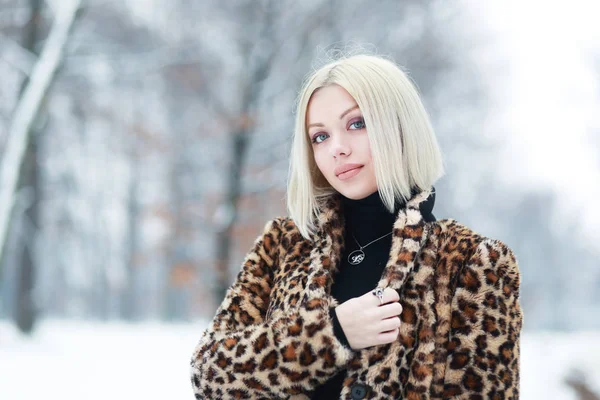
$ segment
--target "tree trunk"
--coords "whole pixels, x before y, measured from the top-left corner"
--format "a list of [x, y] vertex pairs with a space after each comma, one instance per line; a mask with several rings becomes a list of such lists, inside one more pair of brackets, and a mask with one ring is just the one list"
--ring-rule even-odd
[[228, 270], [232, 238], [231, 237], [233, 225], [237, 219], [237, 206], [241, 193], [241, 177], [246, 153], [246, 149], [248, 145], [249, 133], [247, 129], [242, 129], [233, 134], [232, 142], [232, 152], [231, 167], [227, 175], [228, 179], [227, 183], [225, 205], [226, 221], [217, 234], [217, 256], [216, 260], [217, 276], [217, 282], [215, 290], [215, 295], [218, 305], [225, 296], [227, 290], [231, 283]]
[[[35, 66], [18, 102], [8, 134], [8, 139], [5, 152], [3, 156], [0, 174], [0, 260], [4, 260], [4, 253], [16, 199], [16, 195], [20, 184], [31, 184], [35, 191], [37, 187], [37, 174], [27, 176], [26, 171], [27, 160], [34, 165], [33, 169], [37, 169], [36, 154], [36, 148], [32, 141], [34, 123], [38, 120], [43, 106], [43, 101], [50, 87], [62, 59], [64, 49], [82, 0], [73, 0], [69, 5], [60, 8], [43, 50]], [[29, 252], [23, 259], [23, 266], [17, 275], [18, 292], [23, 290], [23, 294], [18, 294], [17, 309], [21, 315], [17, 317], [17, 325], [26, 332], [32, 331], [33, 323], [33, 302], [31, 298], [34, 272], [33, 265], [33, 258]], [[24, 214], [37, 219], [37, 212], [29, 211]], [[33, 20], [29, 23], [35, 26], [38, 17], [32, 13]], [[32, 9], [35, 10], [37, 2], [32, 2]], [[32, 35], [28, 40], [36, 40]], [[31, 246], [26, 246], [28, 250], [32, 250]]]
[[125, 320], [132, 321], [137, 318], [136, 293], [136, 273], [137, 254], [139, 247], [140, 236], [139, 227], [139, 215], [140, 213], [138, 201], [139, 183], [140, 176], [139, 169], [140, 160], [136, 146], [131, 146], [131, 167], [132, 171], [129, 184], [128, 199], [128, 234], [129, 234], [127, 262], [125, 266], [125, 277], [123, 286], [121, 289], [119, 307], [120, 317]]
[[[19, 230], [24, 233], [18, 236], [16, 247], [17, 254], [16, 297], [13, 312], [13, 317], [19, 330], [24, 333], [32, 333], [37, 312], [34, 298], [35, 258], [35, 247], [38, 223], [40, 190], [39, 179], [38, 144], [38, 135], [34, 132], [26, 150], [25, 159], [19, 180], [17, 192], [28, 190], [32, 199], [24, 210], [23, 214], [13, 216], [20, 219], [15, 225], [20, 224], [24, 229]], [[25, 26], [24, 33], [23, 47], [34, 54], [39, 55], [36, 49], [36, 43], [40, 40], [39, 27], [42, 4], [42, 0], [30, 0], [30, 18]], [[20, 94], [22, 95], [30, 80], [26, 79], [21, 88]]]

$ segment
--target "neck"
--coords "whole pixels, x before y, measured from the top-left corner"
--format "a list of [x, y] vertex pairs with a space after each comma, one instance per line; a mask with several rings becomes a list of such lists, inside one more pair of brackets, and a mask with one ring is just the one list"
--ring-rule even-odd
[[[353, 234], [359, 242], [362, 245], [378, 238], [392, 231], [395, 221], [400, 210], [406, 206], [406, 202], [397, 202], [393, 213], [386, 208], [377, 191], [372, 194], [362, 199], [354, 200], [341, 196], [345, 221], [346, 237], [351, 239]], [[432, 213], [435, 201], [435, 187], [429, 197], [418, 206], [423, 218], [427, 222], [431, 222], [437, 220]], [[416, 190], [413, 195], [417, 193]]]
[[394, 213], [392, 213], [386, 208], [377, 191], [365, 198], [357, 200], [353, 200], [342, 196], [344, 214], [346, 223], [346, 231], [350, 239], [353, 234], [356, 239], [363, 246], [369, 242], [391, 232], [394, 224], [397, 212], [404, 204], [398, 204]]

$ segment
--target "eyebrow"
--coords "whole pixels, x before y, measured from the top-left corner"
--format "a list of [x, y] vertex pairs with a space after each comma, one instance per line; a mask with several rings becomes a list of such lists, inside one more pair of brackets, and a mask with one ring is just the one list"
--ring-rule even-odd
[[[354, 106], [348, 109], [341, 114], [339, 118], [340, 120], [344, 118], [347, 114], [356, 109], [359, 108], [358, 105], [354, 105]], [[312, 123], [307, 126], [307, 129], [314, 126], [319, 127], [323, 127], [325, 126], [321, 123]]]

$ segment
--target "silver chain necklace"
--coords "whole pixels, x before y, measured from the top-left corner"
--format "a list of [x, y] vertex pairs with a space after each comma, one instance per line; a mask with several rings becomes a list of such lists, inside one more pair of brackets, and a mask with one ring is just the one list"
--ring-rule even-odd
[[367, 247], [371, 244], [387, 236], [392, 235], [393, 231], [379, 238], [374, 240], [363, 246], [361, 246], [353, 234], [352, 235], [356, 243], [359, 247], [359, 249], [354, 251], [349, 254], [348, 258], [348, 262], [352, 265], [357, 265], [363, 262], [366, 257], [364, 252], [363, 249]]

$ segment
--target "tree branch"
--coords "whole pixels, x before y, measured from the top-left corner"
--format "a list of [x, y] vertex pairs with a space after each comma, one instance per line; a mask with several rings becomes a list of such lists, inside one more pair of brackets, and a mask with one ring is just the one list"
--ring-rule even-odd
[[29, 76], [37, 60], [37, 56], [18, 44], [18, 43], [0, 33], [0, 49], [2, 49], [0, 56], [3, 60], [23, 73], [24, 75]]
[[5, 248], [7, 234], [15, 201], [15, 193], [26, 150], [30, 136], [31, 128], [39, 112], [44, 98], [47, 93], [60, 64], [66, 44], [78, 12], [81, 6], [82, 0], [72, 0], [68, 2], [62, 2], [51, 31], [38, 61], [33, 68], [29, 82], [17, 106], [12, 123], [10, 127], [6, 150], [2, 160], [0, 175], [0, 260]]

